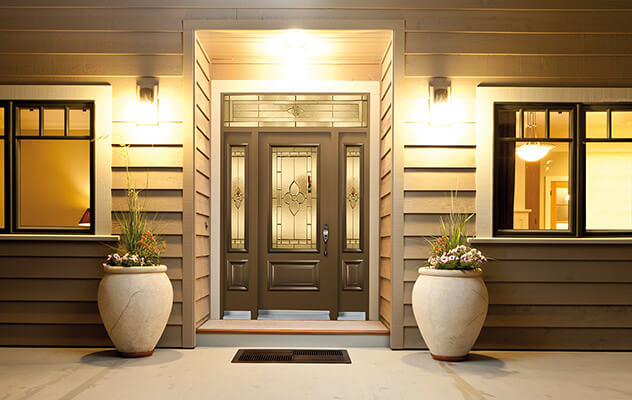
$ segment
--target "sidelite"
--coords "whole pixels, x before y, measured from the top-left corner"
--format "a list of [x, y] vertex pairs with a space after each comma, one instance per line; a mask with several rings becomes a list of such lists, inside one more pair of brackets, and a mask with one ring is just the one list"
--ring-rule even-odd
[[632, 233], [632, 106], [617, 104], [495, 104], [494, 189], [494, 226], [496, 235], [539, 235], [562, 236], [614, 235]]

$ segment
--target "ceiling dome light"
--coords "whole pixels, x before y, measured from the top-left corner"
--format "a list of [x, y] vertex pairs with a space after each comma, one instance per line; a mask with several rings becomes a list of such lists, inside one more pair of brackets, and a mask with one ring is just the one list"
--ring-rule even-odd
[[532, 162], [537, 161], [543, 158], [554, 146], [549, 145], [545, 145], [538, 143], [526, 143], [516, 148], [516, 154], [522, 159], [528, 162]]

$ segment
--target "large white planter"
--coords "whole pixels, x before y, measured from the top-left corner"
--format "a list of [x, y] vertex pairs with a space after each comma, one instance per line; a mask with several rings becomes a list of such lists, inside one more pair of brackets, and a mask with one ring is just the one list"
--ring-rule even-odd
[[487, 289], [481, 277], [482, 273], [481, 269], [468, 271], [460, 270], [448, 270], [425, 268], [420, 268], [418, 277], [414, 285], [412, 295], [412, 303], [414, 315], [424, 340], [427, 345], [433, 358], [442, 361], [458, 361], [465, 360], [479, 334], [485, 320], [488, 308], [488, 294]]
[[128, 357], [142, 357], [151, 355], [165, 328], [172, 308], [173, 296], [173, 289], [169, 279], [166, 274], [167, 267], [163, 265], [143, 267], [116, 267], [104, 265], [105, 274], [99, 285], [98, 292], [98, 306], [101, 317], [110, 338], [121, 355]]

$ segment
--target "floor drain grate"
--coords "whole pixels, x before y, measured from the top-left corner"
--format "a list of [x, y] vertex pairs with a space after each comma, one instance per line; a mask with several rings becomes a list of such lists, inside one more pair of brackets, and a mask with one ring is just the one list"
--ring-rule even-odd
[[239, 349], [233, 358], [232, 363], [319, 363], [330, 364], [335, 363], [346, 364], [350, 364], [351, 362], [348, 352], [345, 350], [326, 350], [308, 349], [294, 350], [290, 349], [286, 350], [248, 349]]

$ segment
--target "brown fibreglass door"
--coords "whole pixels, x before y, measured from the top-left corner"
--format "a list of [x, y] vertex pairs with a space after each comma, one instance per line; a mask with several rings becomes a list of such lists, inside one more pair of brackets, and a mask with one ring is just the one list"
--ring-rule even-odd
[[366, 131], [357, 129], [322, 129], [304, 130], [296, 129], [246, 131], [226, 128], [223, 133], [223, 143], [222, 244], [222, 311], [250, 310], [252, 318], [257, 318], [258, 310], [328, 310], [331, 319], [336, 319], [340, 311], [368, 312], [368, 243], [366, 234], [368, 205], [368, 169]]
[[366, 129], [301, 128], [241, 130], [243, 129], [223, 129], [222, 256], [222, 311], [251, 311], [251, 318], [257, 318], [259, 310], [328, 310], [331, 319], [336, 319], [340, 311], [368, 312], [368, 241], [366, 236], [368, 207], [368, 170]]

